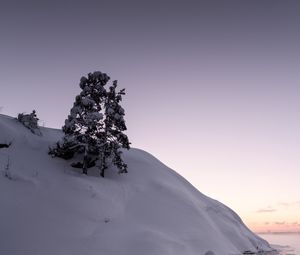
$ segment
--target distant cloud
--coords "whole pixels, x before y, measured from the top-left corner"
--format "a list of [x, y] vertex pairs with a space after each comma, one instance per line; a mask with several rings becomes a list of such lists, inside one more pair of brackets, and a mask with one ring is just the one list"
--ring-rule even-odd
[[292, 202], [279, 202], [278, 205], [285, 207], [296, 206], [300, 206], [300, 201], [294, 201]]
[[284, 221], [280, 221], [282, 222], [274, 222], [274, 224], [279, 225], [285, 225], [286, 222]]
[[263, 223], [266, 225], [267, 225], [271, 224], [268, 222]]
[[293, 226], [300, 227], [300, 222], [294, 222], [290, 224]]
[[281, 202], [279, 203], [278, 204], [278, 205], [286, 207], [290, 206], [291, 203]]
[[270, 207], [266, 207], [268, 208], [263, 208], [256, 211], [258, 213], [268, 213], [277, 211], [277, 209]]

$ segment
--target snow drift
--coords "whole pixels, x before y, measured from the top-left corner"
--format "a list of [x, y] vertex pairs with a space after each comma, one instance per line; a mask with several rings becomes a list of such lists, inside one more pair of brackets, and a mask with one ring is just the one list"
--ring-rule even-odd
[[47, 154], [49, 146], [56, 142], [62, 135], [61, 131], [47, 128], [41, 128], [42, 136], [35, 135], [11, 117], [0, 115], [0, 143], [9, 145], [0, 149], [0, 254], [27, 255], [100, 255], [201, 255], [211, 250], [215, 255], [241, 254], [245, 251], [271, 250], [268, 243], [251, 232], [243, 223], [237, 214], [221, 203], [202, 194], [183, 178], [146, 152], [136, 149], [124, 152], [124, 159], [128, 166], [128, 174], [119, 175], [109, 168], [105, 179], [99, 177], [96, 168], [89, 170], [89, 176], [83, 175], [77, 170], [69, 166], [71, 162], [56, 158], [52, 158]]

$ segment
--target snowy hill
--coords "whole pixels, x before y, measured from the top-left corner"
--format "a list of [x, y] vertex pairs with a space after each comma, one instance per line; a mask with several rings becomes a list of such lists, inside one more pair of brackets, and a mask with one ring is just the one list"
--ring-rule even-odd
[[89, 170], [89, 176], [83, 175], [77, 170], [69, 166], [70, 162], [57, 158], [52, 158], [47, 154], [48, 148], [62, 136], [61, 131], [47, 128], [41, 128], [42, 136], [35, 135], [11, 117], [0, 115], [0, 144], [11, 145], [7, 148], [0, 148], [0, 254], [11, 255], [84, 255], [201, 255], [211, 250], [215, 255], [240, 254], [246, 250], [257, 251], [257, 247], [264, 250], [270, 250], [268, 243], [251, 232], [242, 222], [238, 215], [221, 203], [203, 195], [182, 177], [146, 152], [136, 149], [124, 152], [124, 158], [128, 166], [128, 174], [119, 175], [109, 169], [105, 179], [98, 176], [97, 169]]

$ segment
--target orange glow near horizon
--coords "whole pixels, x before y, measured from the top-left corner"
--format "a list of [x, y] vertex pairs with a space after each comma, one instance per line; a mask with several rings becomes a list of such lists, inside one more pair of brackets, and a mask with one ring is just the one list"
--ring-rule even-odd
[[300, 226], [298, 222], [297, 221], [291, 222], [287, 222], [284, 221], [280, 222], [271, 222], [273, 223], [265, 222], [251, 222], [247, 223], [246, 221], [246, 225], [254, 232], [259, 233], [266, 233], [271, 232], [269, 233], [284, 232], [300, 232]]
[[246, 225], [253, 231], [257, 233], [265, 233], [272, 232], [270, 233], [283, 232], [300, 232], [300, 226], [299, 215], [296, 214], [297, 210], [294, 209], [289, 211], [286, 207], [285, 209], [278, 209], [270, 210], [265, 212], [259, 211], [251, 213], [252, 214], [245, 215], [244, 220]]
[[197, 166], [185, 161], [181, 166], [174, 166], [175, 169], [192, 169], [189, 172], [179, 171], [201, 192], [210, 197], [219, 201], [229, 207], [239, 215], [248, 228], [254, 232], [260, 233], [277, 232], [300, 232], [300, 197], [298, 181], [299, 179], [298, 163], [299, 159], [296, 160], [293, 166], [283, 168], [282, 165], [278, 164], [277, 159], [282, 160], [279, 153], [276, 157], [268, 157], [268, 162], [261, 162], [254, 158], [256, 154], [264, 156], [260, 158], [266, 158], [266, 153], [256, 150], [253, 157], [245, 158], [238, 151], [231, 157], [229, 149], [226, 150], [226, 144], [220, 148], [221, 153], [214, 149], [214, 153], [207, 148], [204, 150], [198, 149], [196, 152], [202, 157]]

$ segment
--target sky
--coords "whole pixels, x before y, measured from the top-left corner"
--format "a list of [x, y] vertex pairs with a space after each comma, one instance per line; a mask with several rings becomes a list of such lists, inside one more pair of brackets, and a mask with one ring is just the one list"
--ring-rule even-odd
[[80, 77], [96, 70], [105, 72], [127, 92], [123, 102], [126, 113], [127, 133], [134, 147], [144, 149], [178, 172], [203, 193], [224, 203], [237, 212], [251, 229], [257, 232], [274, 231], [300, 231], [300, 191], [299, 187], [300, 173], [300, 71], [300, 2], [296, 0], [279, 1], [275, 0], [236, 0], [178, 1], [174, 0], [132, 1], [75, 1], [1, 0], [0, 5], [0, 113], [15, 116], [21, 112], [30, 112], [35, 108], [42, 126], [61, 128], [68, 114], [76, 95], [80, 93], [79, 82]]

